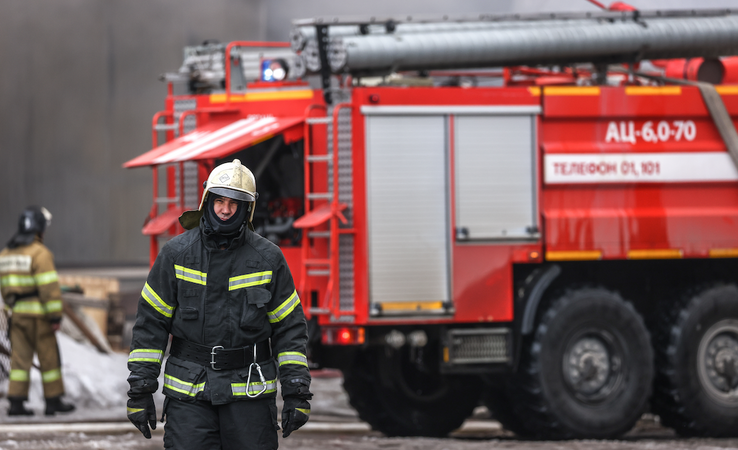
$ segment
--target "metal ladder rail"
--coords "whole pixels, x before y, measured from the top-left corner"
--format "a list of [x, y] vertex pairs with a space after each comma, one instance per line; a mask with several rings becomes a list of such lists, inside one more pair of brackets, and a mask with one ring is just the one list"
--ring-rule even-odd
[[[339, 242], [338, 237], [342, 230], [339, 230], [337, 219], [344, 223], [348, 223], [341, 211], [347, 207], [339, 202], [338, 146], [338, 116], [341, 109], [351, 107], [351, 103], [343, 103], [335, 106], [331, 117], [306, 119], [306, 127], [312, 124], [333, 123], [333, 127], [331, 135], [332, 151], [329, 155], [311, 155], [309, 146], [305, 152], [305, 193], [307, 209], [313, 200], [324, 199], [329, 199], [328, 233], [315, 232], [311, 233], [306, 230], [303, 243], [303, 262], [301, 270], [301, 288], [304, 293], [310, 285], [309, 278], [313, 276], [328, 276], [324, 298], [320, 299], [317, 308], [307, 308], [310, 314], [326, 315], [330, 314], [337, 316], [354, 313], [340, 311], [336, 304], [336, 296], [334, 292], [339, 276], [338, 272], [339, 264]], [[328, 163], [328, 169], [332, 168], [332, 192], [322, 193], [311, 192], [311, 176], [314, 163], [323, 162]], [[311, 240], [317, 238], [328, 238], [328, 254], [326, 258], [310, 258]], [[327, 266], [327, 270], [321, 270], [309, 269], [315, 266]]]
[[330, 273], [325, 296], [328, 307], [333, 313], [334, 317], [354, 314], [354, 311], [341, 311], [340, 306], [340, 296], [334, 294], [334, 289], [339, 279], [339, 234], [348, 233], [353, 233], [354, 229], [343, 230], [339, 229], [339, 220], [346, 225], [347, 220], [341, 211], [347, 207], [339, 202], [339, 163], [338, 159], [339, 155], [338, 147], [339, 125], [339, 114], [342, 109], [350, 109], [353, 107], [352, 103], [337, 103], [333, 109], [332, 147], [333, 185], [333, 198], [331, 204], [331, 210], [332, 214], [329, 220], [330, 235], [329, 248], [329, 253], [330, 263], [329, 267]]
[[[304, 171], [305, 215], [309, 214], [313, 209], [311, 208], [312, 202], [316, 199], [312, 190], [312, 182], [313, 164], [317, 162], [330, 162], [328, 155], [312, 155], [311, 137], [312, 137], [311, 125], [325, 123], [329, 123], [329, 118], [325, 116], [319, 117], [309, 117], [310, 111], [314, 109], [326, 109], [321, 105], [311, 105], [307, 108], [306, 115], [304, 133]], [[330, 238], [329, 232], [324, 236], [316, 235], [310, 232], [308, 227], [303, 233], [301, 250], [302, 258], [300, 284], [298, 290], [303, 297], [308, 297], [306, 296], [312, 285], [308, 278], [315, 276], [315, 269], [310, 268], [316, 265], [328, 264], [328, 259], [311, 258], [312, 240], [316, 238]], [[308, 317], [313, 314], [320, 315], [324, 315], [330, 312], [321, 307], [319, 302], [318, 307], [309, 307], [305, 309]]]

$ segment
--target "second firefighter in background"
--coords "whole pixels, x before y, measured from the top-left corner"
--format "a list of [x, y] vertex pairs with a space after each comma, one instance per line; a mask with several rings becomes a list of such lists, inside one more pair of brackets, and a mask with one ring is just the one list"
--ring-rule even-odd
[[70, 412], [75, 409], [73, 405], [63, 402], [64, 386], [57, 340], [55, 333], [59, 330], [62, 317], [62, 305], [61, 291], [52, 253], [43, 243], [43, 236], [51, 221], [51, 213], [44, 207], [32, 206], [25, 209], [19, 218], [18, 230], [0, 254], [0, 288], [9, 320], [10, 341], [12, 350], [10, 378], [7, 395], [10, 403], [8, 415], [13, 416], [33, 415], [33, 411], [26, 408], [23, 404], [27, 400], [31, 380], [30, 373], [35, 353], [38, 357], [46, 406], [44, 415], [53, 415], [58, 412]]
[[207, 180], [199, 210], [185, 212], [179, 219], [186, 231], [163, 246], [150, 272], [140, 298], [128, 364], [130, 370], [128, 418], [149, 438], [149, 426], [156, 428], [156, 414], [152, 394], [158, 387], [157, 380], [170, 333], [172, 343], [164, 374], [165, 448], [190, 449], [218, 448], [229, 449], [277, 449], [277, 382], [279, 378], [284, 401], [282, 424], [284, 438], [308, 421], [311, 377], [306, 359], [307, 325], [289, 268], [280, 249], [254, 232], [251, 222], [257, 197], [255, 180], [251, 172], [237, 160], [215, 167]]

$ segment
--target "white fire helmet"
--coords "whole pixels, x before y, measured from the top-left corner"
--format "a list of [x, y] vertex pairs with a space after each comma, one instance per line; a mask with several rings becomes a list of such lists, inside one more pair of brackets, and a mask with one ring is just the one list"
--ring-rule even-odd
[[250, 224], [253, 218], [256, 200], [258, 197], [255, 178], [251, 171], [246, 167], [242, 165], [239, 159], [234, 159], [232, 162], [221, 164], [214, 169], [209, 176], [205, 184], [203, 194], [199, 208], [199, 211], [204, 211], [208, 194], [210, 193], [246, 202], [250, 204], [251, 210], [248, 220]]
[[184, 229], [189, 230], [198, 226], [205, 210], [209, 193], [230, 198], [248, 203], [251, 210], [247, 222], [249, 228], [253, 230], [252, 220], [254, 215], [255, 204], [257, 197], [255, 178], [250, 170], [241, 164], [240, 160], [235, 159], [231, 162], [222, 164], [213, 169], [204, 185], [204, 190], [200, 205], [197, 210], [186, 211], [179, 217], [179, 221]]

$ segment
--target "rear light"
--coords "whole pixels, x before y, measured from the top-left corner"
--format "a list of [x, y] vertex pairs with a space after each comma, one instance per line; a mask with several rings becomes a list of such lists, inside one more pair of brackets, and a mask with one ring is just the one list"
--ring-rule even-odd
[[362, 327], [341, 327], [339, 328], [324, 328], [322, 331], [322, 343], [328, 345], [357, 345], [365, 343], [365, 329]]

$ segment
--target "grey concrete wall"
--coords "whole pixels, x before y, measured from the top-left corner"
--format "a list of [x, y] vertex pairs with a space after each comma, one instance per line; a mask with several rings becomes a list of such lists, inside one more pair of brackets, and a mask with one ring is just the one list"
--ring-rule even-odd
[[155, 1], [107, 0], [8, 0], [0, 3], [0, 187], [0, 244], [4, 244], [15, 230], [18, 214], [27, 204], [43, 204], [55, 215], [45, 240], [55, 253], [58, 264], [143, 263], [148, 262], [148, 240], [139, 232], [151, 205], [151, 171], [147, 168], [128, 170], [121, 168], [122, 163], [151, 148], [151, 120], [154, 113], [162, 108], [167, 86], [156, 79], [160, 73], [176, 70], [181, 63], [183, 46], [201, 43], [205, 39], [264, 39], [264, 11], [259, 0], [159, 0]]
[[[176, 70], [181, 63], [182, 48], [209, 39], [229, 40], [246, 39], [287, 40], [291, 19], [330, 15], [453, 14], [548, 11], [593, 11], [597, 8], [584, 0], [371, 0], [104, 0], [5, 0], [0, 3], [0, 248], [14, 232], [19, 212], [28, 204], [44, 204], [55, 216], [46, 238], [60, 265], [148, 263], [148, 239], [139, 232], [151, 205], [151, 172], [147, 168], [123, 170], [121, 164], [151, 148], [151, 117], [162, 108], [167, 87], [156, 79], [163, 72]], [[709, 8], [734, 6], [735, 0], [643, 0], [630, 2], [641, 9], [700, 7]]]

